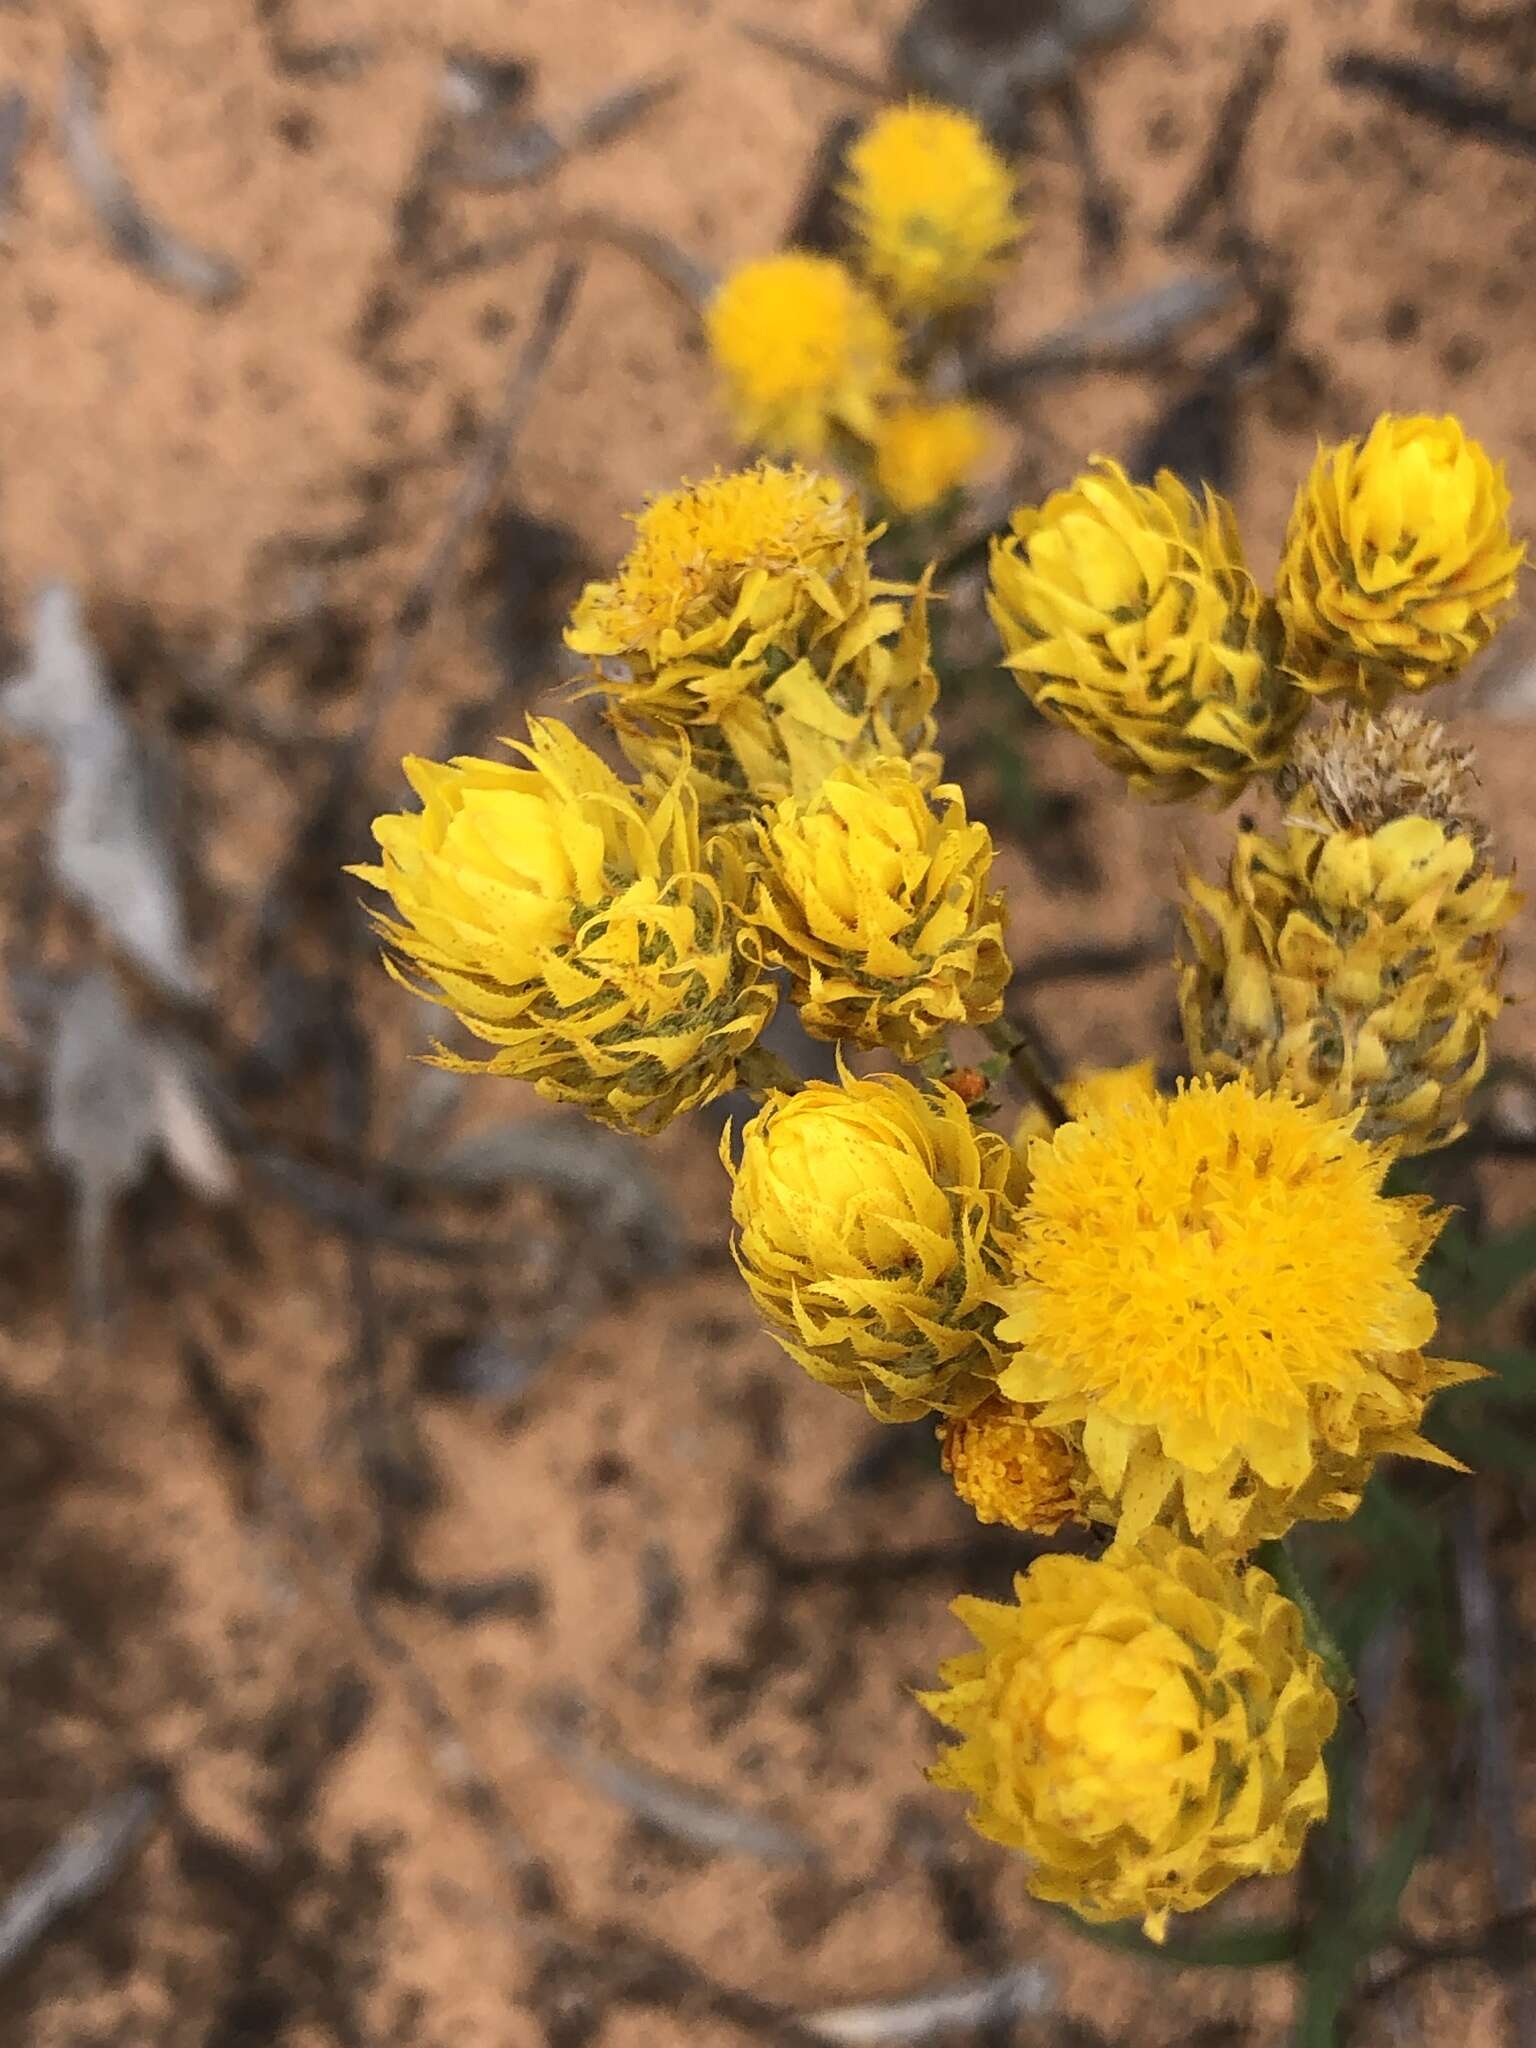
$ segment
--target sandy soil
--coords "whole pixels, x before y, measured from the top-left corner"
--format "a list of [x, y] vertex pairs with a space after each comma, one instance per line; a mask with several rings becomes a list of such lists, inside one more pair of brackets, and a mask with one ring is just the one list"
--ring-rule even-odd
[[[450, 1241], [441, 1257], [350, 1245], [248, 1160], [237, 1203], [209, 1209], [157, 1176], [123, 1215], [113, 1324], [83, 1338], [69, 1314], [68, 1201], [40, 1156], [16, 982], [40, 943], [67, 958], [81, 933], [28, 907], [49, 785], [40, 755], [9, 743], [0, 755], [9, 1125], [0, 1152], [0, 1518], [8, 1569], [0, 1891], [98, 1800], [144, 1775], [160, 1801], [140, 1853], [0, 1986], [0, 2039], [50, 2048], [386, 2048], [703, 2048], [774, 2032], [774, 2011], [896, 1996], [1038, 1958], [1056, 1975], [1056, 2005], [998, 2041], [1281, 2041], [1290, 1999], [1281, 1973], [1147, 1975], [1061, 1929], [920, 1775], [931, 1737], [910, 1692], [959, 1641], [948, 1598], [1004, 1585], [1018, 1551], [976, 1535], [915, 1437], [910, 1452], [794, 1374], [756, 1327], [722, 1249], [722, 1184], [708, 1133], [676, 1132], [645, 1153], [663, 1223], [615, 1250], [589, 1209], [522, 1189], [404, 1200], [396, 1216]], [[73, 27], [99, 45], [105, 134], [147, 208], [245, 279], [221, 307], [161, 288], [106, 247], [58, 144], [68, 20], [45, 0], [0, 0], [0, 82], [26, 91], [34, 120], [0, 230], [0, 622], [17, 636], [42, 578], [79, 586], [136, 718], [174, 757], [200, 958], [216, 991], [216, 1054], [263, 1052], [262, 1145], [304, 1161], [333, 1106], [304, 1049], [275, 1036], [258, 930], [271, 882], [323, 779], [314, 737], [347, 731], [547, 287], [551, 246], [437, 276], [441, 253], [592, 210], [660, 233], [712, 272], [778, 239], [821, 133], [858, 98], [743, 41], [743, 9], [703, 0], [438, 0], [83, 1]], [[1348, 44], [1431, 57], [1506, 86], [1527, 56], [1508, 9], [1299, 0], [1244, 171], [1244, 214], [1293, 310], [1281, 358], [1239, 393], [1233, 486], [1258, 565], [1267, 567], [1315, 436], [1354, 430], [1380, 407], [1455, 409], [1507, 457], [1519, 501], [1536, 503], [1536, 409], [1529, 346], [1536, 165], [1440, 133], [1328, 83], [1328, 59]], [[429, 752], [487, 701], [533, 703], [560, 667], [526, 670], [530, 582], [553, 618], [581, 560], [611, 558], [643, 493], [730, 457], [687, 308], [628, 256], [596, 247], [518, 443], [508, 504], [473, 532], [335, 840], [356, 857], [402, 747]], [[1215, 232], [1180, 250], [1157, 240], [1265, 10], [1162, 0], [1135, 35], [1084, 62], [1080, 84], [1126, 227], [1118, 259], [1084, 256], [1078, 176], [1058, 113], [1042, 109], [1027, 167], [1036, 232], [1000, 315], [1000, 341], [1017, 346], [1102, 300], [1217, 259]], [[1214, 862], [1231, 823], [1130, 809], [1071, 743], [1027, 734], [1047, 829], [1010, 856], [1017, 960], [1078, 940], [1157, 936], [1181, 841]], [[419, 191], [447, 51], [531, 61], [535, 107], [557, 117], [636, 77], [679, 69], [677, 94], [629, 135], [516, 192]], [[1130, 447], [1233, 328], [1200, 334], [1166, 365], [1051, 383], [1016, 408], [1011, 447], [1055, 483], [1092, 450]], [[1067, 1059], [1174, 1056], [1170, 977], [1160, 966], [1127, 982], [1072, 984], [1043, 1014]], [[1361, 2040], [1509, 2039], [1498, 1985], [1476, 1969], [1442, 1972], [1370, 2007]], [[377, 1152], [429, 1106], [410, 1062], [420, 1022], [380, 975], [361, 973]], [[1510, 854], [1536, 861], [1530, 728], [1472, 713], [1466, 689], [1443, 707], [1481, 752], [1487, 802]], [[772, 23], [875, 72], [905, 10], [894, 0], [784, 0]], [[1469, 1823], [1415, 1882], [1409, 1913], [1427, 1931], [1487, 1913], [1486, 1850]], [[1408, 1710], [1393, 1766], [1413, 1771], [1448, 1732]], [[489, 1083], [457, 1106], [477, 1129], [527, 1111]], [[335, 931], [317, 918], [295, 941], [305, 972], [324, 974]], [[475, 1393], [469, 1350], [500, 1345], [501, 1391]], [[1536, 979], [1529, 920], [1511, 963], [1517, 995]], [[1522, 1511], [1492, 1495], [1513, 1568]], [[1535, 1789], [1528, 1658], [1517, 1702]], [[1533, 1051], [1531, 1010], [1512, 1016], [1505, 1047]]]

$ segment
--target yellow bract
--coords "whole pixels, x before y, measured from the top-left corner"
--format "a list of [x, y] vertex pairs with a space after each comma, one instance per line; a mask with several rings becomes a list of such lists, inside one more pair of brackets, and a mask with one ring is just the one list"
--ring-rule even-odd
[[1005, 647], [1005, 662], [1038, 710], [1081, 734], [1105, 763], [1125, 775], [1136, 793], [1161, 800], [1185, 799], [1208, 791], [1229, 799], [1251, 778], [1278, 768], [1307, 701], [1277, 667], [1278, 629], [1246, 566], [1230, 506], [1207, 489], [1202, 505], [1166, 470], [1152, 488], [1133, 485], [1118, 464], [1100, 458], [1096, 467], [1040, 506], [1014, 512], [1011, 536], [993, 542], [989, 608]]
[[1178, 1521], [1215, 1552], [1238, 1553], [1306, 1518], [1332, 1519], [1352, 1512], [1375, 1459], [1389, 1451], [1450, 1462], [1418, 1434], [1424, 1408], [1435, 1389], [1476, 1375], [1475, 1369], [1422, 1358], [1436, 1321], [1433, 1304], [1413, 1276], [1440, 1223], [1424, 1200], [1383, 1195], [1388, 1155], [1351, 1135], [1350, 1121], [1239, 1081], [1222, 1086], [1199, 1079], [1170, 1099], [1150, 1098], [1087, 1114], [1027, 1148], [1029, 1186], [1011, 1238], [998, 1335], [1016, 1350], [999, 1388], [1080, 1447], [1098, 1497], [1095, 1513], [1131, 1540], [1159, 1518]]
[[813, 1082], [794, 1094], [772, 1093], [744, 1131], [733, 1191], [736, 1260], [759, 1308], [782, 1347], [815, 1379], [862, 1400], [881, 1421], [907, 1421], [928, 1412], [967, 1413], [989, 1393], [999, 1360], [988, 1297], [1000, 1269], [995, 1237], [1017, 1185], [1014, 1157], [1000, 1136], [975, 1129], [958, 1097], [945, 1088], [926, 1093], [899, 1077], [844, 1078], [840, 1085]]
[[647, 1132], [735, 1085], [735, 1059], [754, 1042], [775, 1005], [775, 992], [738, 920], [744, 876], [725, 848], [701, 850], [693, 793], [678, 783], [650, 803], [624, 784], [560, 722], [531, 719], [520, 763], [461, 758], [445, 765], [409, 758], [404, 767], [423, 809], [374, 821], [383, 862], [351, 871], [392, 898], [396, 916], [375, 915], [405, 985], [451, 1009], [471, 1033], [501, 1050], [482, 1063], [439, 1052], [436, 1064], [525, 1078], [550, 1099], [578, 1103], [598, 1120]]
[[1015, 177], [972, 118], [950, 107], [915, 102], [880, 114], [849, 152], [850, 180], [844, 188], [865, 270], [903, 313], [931, 315], [981, 301], [996, 286], [1025, 224], [1016, 207]]
[[984, 413], [972, 404], [956, 401], [942, 404], [897, 404], [882, 414], [876, 432], [874, 482], [881, 497], [893, 511], [907, 518], [933, 510], [966, 482], [985, 455], [988, 439]]
[[985, 825], [967, 820], [962, 793], [950, 784], [926, 795], [908, 762], [882, 759], [835, 769], [812, 797], [785, 799], [756, 826], [758, 884], [751, 911], [768, 961], [788, 970], [804, 1024], [814, 1036], [888, 1047], [916, 1061], [937, 1048], [948, 1029], [997, 1018], [1010, 968], [1003, 946], [1002, 897], [987, 890], [994, 849]]
[[726, 402], [740, 440], [769, 452], [813, 460], [823, 455], [839, 429], [865, 440], [872, 438], [877, 405], [902, 390], [899, 337], [884, 310], [866, 286], [832, 257], [791, 251], [746, 264], [729, 276], [712, 301], [705, 319], [710, 350], [725, 387]]
[[1489, 1029], [1500, 1010], [1501, 933], [1520, 901], [1509, 879], [1492, 872], [1465, 804], [1466, 766], [1410, 713], [1400, 712], [1379, 723], [1358, 713], [1306, 748], [1281, 837], [1241, 833], [1224, 888], [1186, 877], [1188, 954], [1181, 971], [1179, 1000], [1194, 1067], [1225, 1079], [1247, 1072], [1259, 1086], [1287, 1088], [1340, 1114], [1356, 1109], [1358, 1134], [1418, 1154], [1449, 1143], [1465, 1128], [1464, 1108], [1487, 1063]]
[[571, 648], [607, 665], [600, 683], [621, 741], [637, 767], [663, 784], [687, 773], [711, 822], [735, 817], [791, 793], [810, 793], [842, 760], [908, 755], [924, 783], [937, 780], [933, 711], [938, 687], [930, 661], [926, 587], [886, 583], [872, 577], [859, 502], [832, 479], [762, 463], [657, 497], [636, 520], [636, 543], [612, 579], [586, 586], [566, 636]]
[[1016, 1580], [1014, 1605], [964, 1597], [953, 1606], [981, 1647], [942, 1666], [945, 1689], [922, 1696], [924, 1706], [961, 1739], [929, 1773], [936, 1783], [970, 1795], [970, 1823], [986, 1837], [1025, 1854], [1025, 1884], [1035, 1897], [1064, 1904], [1092, 1922], [1139, 1917], [1154, 1940], [1163, 1938], [1170, 1913], [1202, 1908], [1243, 1876], [1280, 1874], [1294, 1868], [1307, 1830], [1328, 1811], [1323, 1752], [1338, 1710], [1318, 1658], [1305, 1647], [1301, 1615], [1264, 1571], [1226, 1568], [1160, 1530], [1133, 1547], [1121, 1544], [1097, 1562], [1070, 1556], [1044, 1556]]
[[969, 1416], [948, 1418], [939, 1428], [943, 1469], [950, 1475], [957, 1495], [972, 1507], [981, 1523], [1001, 1523], [1026, 1532], [1052, 1534], [1077, 1512], [1074, 1480], [1078, 1461], [1062, 1436], [1035, 1423], [1032, 1412], [998, 1397], [989, 1399]]
[[1525, 548], [1511, 539], [1504, 473], [1455, 418], [1384, 414], [1365, 438], [1322, 449], [1292, 511], [1275, 597], [1287, 634], [1286, 660], [1300, 686], [1316, 693], [1347, 691], [1378, 705], [1395, 689], [1421, 690], [1451, 676], [1488, 641], [1513, 597]]

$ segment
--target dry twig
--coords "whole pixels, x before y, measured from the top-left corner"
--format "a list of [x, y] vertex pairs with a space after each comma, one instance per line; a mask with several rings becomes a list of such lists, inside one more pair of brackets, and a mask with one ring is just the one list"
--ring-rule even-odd
[[142, 1779], [103, 1800], [73, 1826], [0, 1903], [0, 1974], [17, 1966], [64, 1915], [99, 1896], [123, 1870], [144, 1841], [161, 1808], [164, 1798], [156, 1784]]

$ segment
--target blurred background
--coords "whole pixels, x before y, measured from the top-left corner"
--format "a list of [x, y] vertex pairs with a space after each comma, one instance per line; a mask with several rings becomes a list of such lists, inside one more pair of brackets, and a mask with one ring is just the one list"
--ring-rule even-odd
[[[379, 970], [345, 861], [368, 857], [370, 816], [400, 801], [399, 755], [476, 749], [563, 701], [562, 619], [583, 578], [613, 562], [645, 494], [734, 459], [698, 334], [700, 299], [733, 262], [828, 230], [827, 180], [853, 123], [913, 88], [973, 104], [1018, 160], [1034, 229], [997, 308], [996, 457], [954, 545], [944, 743], [1004, 846], [1014, 957], [1056, 1067], [1180, 1057], [1170, 964], [1178, 857], [1214, 869], [1234, 820], [1142, 808], [991, 669], [973, 542], [1100, 450], [1229, 489], [1263, 579], [1316, 440], [1363, 431], [1379, 410], [1453, 411], [1508, 464], [1520, 531], [1536, 506], [1536, 8], [1521, 0], [778, 0], [80, 0], [0, 0], [0, 992], [0, 1674], [0, 2042], [102, 2048], [653, 2048], [765, 2041], [1210, 2044], [1288, 2039], [1293, 1972], [1155, 1963], [1095, 1945], [1026, 1899], [1018, 1875], [921, 1776], [933, 1738], [909, 1692], [961, 1645], [948, 1600], [1006, 1588], [1021, 1542], [977, 1526], [939, 1477], [928, 1430], [885, 1430], [809, 1384], [760, 1331], [729, 1261], [716, 1123], [628, 1143], [543, 1109], [513, 1083], [461, 1083], [412, 1063], [433, 1034]], [[1529, 1407], [1483, 1401], [1460, 1424], [1479, 1478], [1404, 1481], [1329, 1566], [1373, 1597], [1351, 1609], [1370, 1743], [1354, 1790], [1383, 1946], [1339, 2001], [1351, 2041], [1532, 2041], [1536, 1573]], [[1536, 1024], [1517, 1001], [1478, 1125], [1433, 1181], [1463, 1212], [1441, 1299], [1457, 1343], [1527, 1376]], [[1536, 867], [1536, 637], [1521, 619], [1431, 708], [1476, 749], [1502, 856]], [[1388, 1898], [1378, 1850], [1403, 1784], [1433, 1784], [1436, 1808]], [[1316, 1871], [1225, 1912], [1317, 1916]], [[1507, 986], [1529, 998], [1536, 934], [1516, 924]]]

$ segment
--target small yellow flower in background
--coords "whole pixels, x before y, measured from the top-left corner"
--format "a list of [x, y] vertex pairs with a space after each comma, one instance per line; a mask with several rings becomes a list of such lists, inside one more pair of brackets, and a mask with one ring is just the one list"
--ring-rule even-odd
[[[1154, 1062], [1149, 1059], [1113, 1068], [1085, 1069], [1074, 1075], [1060, 1088], [1063, 1103], [1074, 1118], [1114, 1112], [1123, 1106], [1139, 1104], [1158, 1095]], [[1053, 1126], [1042, 1108], [1032, 1104], [1021, 1113], [1010, 1138], [1017, 1152], [1025, 1153], [1031, 1140], [1051, 1137]]]
[[942, 1465], [957, 1493], [983, 1523], [1000, 1523], [1025, 1532], [1052, 1534], [1078, 1512], [1074, 1484], [1078, 1461], [1063, 1437], [1039, 1426], [1028, 1410], [994, 1396], [968, 1416], [950, 1417], [939, 1428]]
[[880, 114], [848, 152], [850, 178], [844, 189], [865, 270], [903, 314], [924, 316], [982, 302], [1000, 281], [1025, 225], [1016, 205], [1016, 180], [973, 118], [948, 106], [916, 102]]
[[996, 1313], [987, 1300], [1000, 1268], [995, 1236], [1016, 1188], [1016, 1161], [1001, 1137], [975, 1128], [958, 1096], [946, 1089], [925, 1092], [898, 1076], [811, 1083], [793, 1094], [770, 1093], [762, 1110], [746, 1125], [733, 1190], [736, 1259], [759, 1310], [779, 1343], [814, 1379], [859, 1399], [882, 1421], [910, 1421], [928, 1412], [967, 1413], [989, 1394], [1001, 1356], [992, 1334]]
[[1169, 471], [1160, 472], [1155, 487], [1134, 486], [1117, 463], [1100, 458], [1095, 468], [1037, 508], [1014, 512], [1011, 535], [993, 542], [989, 608], [1004, 645], [1005, 664], [1041, 713], [1083, 735], [1103, 762], [1125, 775], [1137, 794], [1160, 800], [1186, 799], [1206, 791], [1230, 799], [1254, 776], [1280, 767], [1307, 700], [1278, 667], [1278, 626], [1246, 567], [1231, 508], [1208, 489], [1202, 505]]
[[726, 853], [701, 850], [693, 793], [682, 783], [646, 802], [557, 720], [531, 720], [521, 762], [406, 760], [405, 770], [422, 810], [382, 816], [373, 824], [383, 861], [351, 871], [392, 899], [396, 916], [374, 915], [399, 980], [452, 1010], [471, 1033], [500, 1050], [482, 1063], [439, 1052], [435, 1063], [456, 1069], [518, 1076], [551, 1100], [576, 1103], [601, 1122], [648, 1133], [735, 1085], [737, 1057], [754, 1043], [775, 1006], [775, 992], [738, 917], [744, 874]]
[[1003, 948], [1002, 896], [987, 891], [994, 849], [985, 825], [967, 820], [963, 794], [951, 784], [926, 794], [906, 761], [885, 759], [837, 768], [811, 797], [785, 799], [756, 826], [758, 886], [751, 910], [767, 961], [787, 969], [803, 1023], [813, 1036], [887, 1046], [914, 1062], [936, 1049], [949, 1029], [991, 1021], [1001, 1013], [1003, 990], [1011, 970]]
[[636, 542], [611, 579], [587, 585], [574, 611], [566, 643], [594, 661], [613, 722], [633, 763], [652, 779], [671, 782], [686, 759], [710, 821], [742, 815], [762, 802], [814, 790], [839, 762], [884, 754], [909, 756], [925, 783], [939, 778], [933, 712], [938, 688], [930, 658], [926, 589], [874, 579], [858, 500], [834, 479], [766, 463], [657, 496], [635, 520]]
[[884, 309], [866, 286], [833, 257], [790, 251], [748, 263], [731, 274], [717, 291], [706, 316], [707, 343], [725, 388], [726, 403], [739, 439], [770, 453], [815, 460], [823, 455], [839, 430], [866, 441], [873, 437], [877, 406], [902, 391], [899, 336]]
[[876, 428], [874, 483], [881, 497], [895, 513], [908, 518], [930, 511], [966, 483], [987, 453], [988, 439], [985, 414], [978, 407], [960, 400], [937, 404], [897, 404], [883, 413]]
[[1358, 1134], [1418, 1154], [1449, 1143], [1464, 1129], [1466, 1105], [1487, 1064], [1489, 1028], [1501, 1010], [1502, 931], [1520, 902], [1511, 880], [1493, 871], [1471, 803], [1471, 757], [1447, 744], [1440, 727], [1396, 706], [1379, 719], [1350, 711], [1301, 741], [1281, 783], [1287, 816], [1282, 836], [1240, 835], [1224, 888], [1186, 877], [1188, 954], [1181, 968], [1180, 999], [1190, 1057], [1196, 1069], [1225, 1078], [1248, 1072], [1259, 1086], [1285, 1088], [1340, 1113], [1359, 1110]]
[[1249, 1082], [1194, 1081], [1177, 1094], [1091, 1112], [1027, 1147], [1028, 1188], [1011, 1233], [998, 1336], [1015, 1351], [998, 1387], [1079, 1448], [1098, 1500], [1087, 1503], [1130, 1541], [1157, 1520], [1176, 1520], [1214, 1552], [1237, 1554], [1305, 1519], [1335, 1519], [1352, 1512], [1375, 1460], [1390, 1452], [1455, 1464], [1418, 1434], [1432, 1392], [1476, 1376], [1476, 1369], [1422, 1357], [1437, 1317], [1414, 1275], [1441, 1222], [1423, 1199], [1381, 1193], [1390, 1155], [1352, 1136], [1350, 1123], [1286, 1096], [1256, 1093]]
[[1275, 597], [1287, 634], [1286, 659], [1301, 687], [1316, 693], [1347, 691], [1378, 705], [1395, 689], [1421, 690], [1452, 676], [1489, 640], [1513, 598], [1525, 548], [1511, 539], [1508, 518], [1510, 499], [1503, 472], [1455, 418], [1384, 414], [1365, 438], [1322, 449], [1291, 513]]
[[1026, 1888], [1096, 1923], [1139, 1916], [1149, 1936], [1162, 1940], [1171, 1913], [1198, 1910], [1243, 1877], [1282, 1874], [1294, 1868], [1307, 1830], [1326, 1815], [1329, 1792], [1321, 1753], [1336, 1723], [1337, 1705], [1318, 1658], [1305, 1646], [1301, 1615], [1262, 1570], [1224, 1567], [1162, 1530], [1133, 1547], [1118, 1545], [1100, 1560], [1044, 1556], [1016, 1580], [1014, 1604], [963, 1597], [953, 1607], [981, 1647], [942, 1666], [944, 1689], [920, 1697], [930, 1713], [962, 1738], [929, 1773], [935, 1783], [970, 1795], [970, 1822], [983, 1836], [1024, 1853]]

